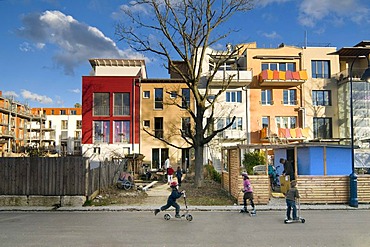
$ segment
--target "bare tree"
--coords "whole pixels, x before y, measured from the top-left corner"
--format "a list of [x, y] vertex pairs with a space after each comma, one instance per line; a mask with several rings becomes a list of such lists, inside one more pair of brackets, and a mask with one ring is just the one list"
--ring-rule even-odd
[[[225, 79], [211, 102], [208, 98], [215, 73], [225, 61], [240, 53], [241, 47], [234, 49], [216, 61], [212, 71], [203, 71], [203, 64], [207, 55], [207, 49], [221, 41], [237, 30], [231, 29], [222, 32], [222, 26], [236, 13], [250, 10], [254, 0], [137, 0], [121, 7], [126, 19], [116, 25], [116, 33], [121, 40], [125, 41], [135, 50], [139, 52], [149, 52], [162, 59], [164, 68], [174, 72], [187, 84], [195, 100], [194, 111], [189, 107], [185, 107], [191, 116], [194, 124], [190, 135], [181, 135], [195, 150], [195, 185], [201, 187], [203, 179], [203, 147], [212, 140], [214, 136], [231, 126], [235, 120], [235, 116], [230, 123], [222, 128], [209, 131], [211, 121], [203, 122], [205, 117], [213, 118], [216, 100], [228, 87], [232, 79], [232, 75]], [[182, 62], [180, 67], [178, 61]], [[183, 104], [178, 106], [184, 108]]]

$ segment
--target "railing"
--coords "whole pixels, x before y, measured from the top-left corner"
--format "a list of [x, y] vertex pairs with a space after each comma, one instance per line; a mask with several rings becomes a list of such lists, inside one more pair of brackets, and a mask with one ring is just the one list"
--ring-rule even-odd
[[273, 136], [285, 139], [307, 139], [309, 136], [309, 128], [292, 128], [294, 129], [286, 128], [279, 128], [278, 130], [278, 134], [274, 133], [268, 128], [266, 127], [267, 128], [262, 128], [260, 131], [260, 139], [268, 139], [268, 138]]
[[[252, 81], [252, 71], [250, 70], [225, 70], [223, 71], [216, 71], [213, 78], [214, 81], [226, 81], [230, 79], [232, 77], [231, 81], [234, 82], [243, 82]], [[210, 71], [210, 74], [213, 74], [214, 72], [215, 71]]]
[[130, 107], [126, 106], [115, 106], [114, 109], [114, 115], [117, 116], [125, 116], [130, 115]]
[[[349, 69], [347, 69], [331, 76], [339, 82], [346, 80], [349, 80]], [[357, 69], [352, 69], [352, 76], [353, 80], [360, 80], [360, 79], [366, 68], [355, 68]]]

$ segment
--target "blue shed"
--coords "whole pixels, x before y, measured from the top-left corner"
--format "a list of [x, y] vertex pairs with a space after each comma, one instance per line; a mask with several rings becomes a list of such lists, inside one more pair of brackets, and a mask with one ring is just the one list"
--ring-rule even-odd
[[297, 159], [298, 175], [348, 175], [352, 173], [351, 154], [351, 148], [347, 146], [324, 144], [299, 144], [295, 146], [289, 146], [282, 148], [278, 148], [274, 150], [274, 163], [279, 165], [279, 159], [284, 158], [294, 162], [295, 158]]

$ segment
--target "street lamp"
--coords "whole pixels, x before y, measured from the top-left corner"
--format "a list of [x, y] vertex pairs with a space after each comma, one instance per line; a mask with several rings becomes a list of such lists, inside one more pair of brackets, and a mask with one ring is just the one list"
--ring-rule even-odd
[[[351, 64], [349, 73], [350, 79], [350, 84], [349, 88], [350, 94], [350, 114], [351, 144], [351, 158], [352, 172], [350, 175], [350, 195], [349, 206], [354, 207], [358, 207], [357, 186], [357, 176], [355, 170], [355, 158], [354, 137], [354, 120], [353, 99], [353, 67], [354, 63], [357, 59], [358, 58], [364, 55], [357, 55]], [[370, 64], [368, 56], [365, 56], [367, 60], [368, 64], [368, 68], [366, 69], [361, 77], [361, 80], [364, 81], [370, 82]]]

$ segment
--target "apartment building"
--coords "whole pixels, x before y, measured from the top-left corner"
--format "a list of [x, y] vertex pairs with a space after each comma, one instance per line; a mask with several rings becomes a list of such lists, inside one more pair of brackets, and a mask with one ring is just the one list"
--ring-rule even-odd
[[32, 108], [33, 112], [40, 112], [47, 119], [41, 124], [32, 120], [29, 130], [30, 138], [29, 137], [30, 144], [42, 147], [51, 153], [63, 156], [70, 155], [81, 155], [82, 120], [82, 108]]
[[140, 153], [139, 143], [140, 139], [140, 79], [145, 79], [146, 75], [145, 60], [117, 59], [90, 59], [89, 61], [93, 69], [89, 76], [82, 76], [82, 154], [94, 161], [101, 161], [115, 157], [123, 157], [127, 154]]
[[[194, 100], [189, 88], [181, 79], [143, 79], [140, 81], [141, 95], [141, 112], [140, 151], [145, 157], [144, 162], [150, 165], [151, 169], [160, 169], [164, 166], [164, 162], [168, 156], [171, 164], [176, 170], [177, 165], [184, 169], [188, 168], [190, 164], [190, 153], [189, 144], [184, 140], [182, 136], [186, 135], [192, 131], [193, 123], [190, 115], [186, 110], [179, 107], [179, 106], [191, 108], [194, 112]], [[162, 142], [159, 138], [163, 139], [167, 142]]]
[[26, 147], [29, 142], [29, 135], [27, 127], [31, 121], [40, 122], [44, 121], [44, 116], [35, 114], [36, 113], [32, 112], [29, 106], [21, 103], [14, 100], [3, 97], [1, 90], [0, 93], [0, 148], [1, 156], [18, 156], [24, 153]]

